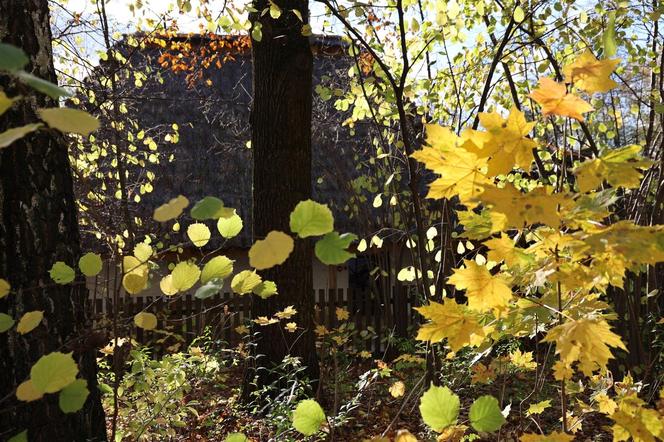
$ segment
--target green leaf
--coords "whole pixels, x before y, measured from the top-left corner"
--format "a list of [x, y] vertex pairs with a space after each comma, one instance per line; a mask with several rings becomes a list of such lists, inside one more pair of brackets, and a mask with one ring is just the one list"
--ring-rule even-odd
[[61, 284], [68, 284], [72, 282], [75, 277], [75, 273], [74, 269], [69, 266], [61, 261], [57, 261], [59, 262], [54, 263], [50, 271], [50, 276], [56, 283]]
[[252, 292], [263, 299], [266, 299], [278, 293], [276, 283], [272, 281], [266, 280], [261, 283], [253, 288]]
[[27, 431], [27, 430], [22, 431], [22, 432], [15, 435], [8, 440], [8, 442], [28, 442]]
[[218, 198], [210, 196], [207, 196], [195, 204], [190, 211], [191, 217], [197, 220], [217, 219], [223, 217], [225, 218], [233, 215], [233, 209], [224, 207], [223, 201]]
[[447, 427], [456, 423], [458, 417], [460, 405], [460, 401], [458, 396], [452, 392], [449, 388], [431, 385], [428, 391], [425, 392], [421, 398], [419, 408], [424, 422], [436, 432], [440, 432]]
[[226, 218], [224, 217], [219, 218], [217, 224], [217, 228], [219, 232], [224, 238], [229, 239], [234, 237], [239, 234], [243, 227], [243, 223], [241, 217], [234, 212], [231, 216]]
[[490, 395], [486, 395], [476, 399], [470, 408], [469, 417], [471, 425], [476, 431], [487, 432], [492, 432], [498, 430], [505, 422], [505, 417], [503, 416], [497, 399]]
[[312, 200], [308, 200], [299, 202], [290, 215], [290, 227], [291, 231], [298, 234], [302, 238], [323, 235], [330, 232], [334, 229], [334, 219], [331, 211], [326, 205], [318, 203]]
[[70, 384], [74, 381], [79, 371], [78, 367], [72, 356], [72, 353], [53, 352], [43, 356], [32, 366], [30, 376], [34, 386], [37, 390], [46, 393], [55, 393]]
[[83, 379], [77, 379], [59, 392], [59, 408], [65, 413], [71, 413], [79, 411], [85, 403], [89, 394], [89, 391], [87, 387], [87, 382]]
[[201, 283], [205, 284], [211, 280], [217, 278], [222, 279], [226, 278], [232, 274], [234, 261], [222, 255], [213, 258], [204, 265], [200, 278]]
[[0, 70], [15, 72], [25, 67], [29, 63], [29, 58], [22, 49], [6, 43], [0, 43]]
[[324, 412], [320, 405], [314, 400], [302, 400], [297, 406], [293, 414], [293, 426], [297, 431], [306, 436], [312, 435], [319, 431], [322, 424], [327, 420]]
[[232, 433], [227, 436], [224, 440], [224, 442], [249, 442], [249, 440], [244, 434], [240, 433]]
[[349, 233], [345, 233], [341, 235], [337, 232], [330, 232], [315, 243], [315, 256], [323, 263], [329, 265], [337, 265], [345, 263], [347, 260], [355, 257], [354, 253], [347, 252], [346, 250], [352, 242], [358, 239], [357, 235]]
[[604, 49], [604, 58], [609, 58], [615, 56], [617, 52], [617, 44], [615, 38], [615, 27], [616, 11], [610, 11], [608, 15], [608, 22], [605, 30], [602, 36], [603, 43]]
[[38, 113], [41, 119], [47, 123], [49, 127], [53, 128], [65, 133], [75, 133], [85, 136], [98, 129], [100, 125], [99, 120], [86, 112], [78, 109], [62, 108], [51, 108], [47, 109], [38, 109]]
[[224, 285], [223, 279], [218, 278], [214, 278], [198, 288], [195, 293], [194, 296], [199, 299], [206, 299], [215, 295], [221, 291]]
[[261, 23], [257, 21], [253, 23], [251, 31], [251, 35], [253, 39], [257, 42], [260, 42], [262, 39], [262, 27]]
[[4, 148], [10, 146], [14, 142], [22, 138], [26, 135], [42, 127], [42, 123], [35, 123], [19, 127], [7, 129], [6, 131], [0, 133], [0, 148]]
[[102, 268], [102, 261], [100, 255], [90, 252], [82, 256], [79, 260], [79, 267], [82, 273], [86, 276], [90, 277], [95, 276], [101, 272]]
[[13, 327], [15, 321], [11, 316], [4, 313], [0, 313], [0, 333], [6, 332], [8, 330]]
[[36, 90], [49, 96], [54, 99], [65, 96], [71, 96], [71, 93], [55, 84], [26, 72], [21, 71], [17, 73], [18, 78], [24, 83]]

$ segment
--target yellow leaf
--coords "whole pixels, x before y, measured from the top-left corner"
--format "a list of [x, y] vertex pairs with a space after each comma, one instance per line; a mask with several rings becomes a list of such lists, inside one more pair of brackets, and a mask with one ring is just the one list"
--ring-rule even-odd
[[98, 129], [100, 124], [97, 119], [86, 112], [78, 109], [60, 108], [51, 108], [47, 109], [38, 109], [39, 117], [49, 125], [49, 127], [57, 129], [62, 132], [69, 133], [76, 133], [85, 136]]
[[437, 436], [436, 442], [458, 442], [462, 441], [466, 432], [468, 428], [466, 425], [452, 425], [442, 430], [442, 432]]
[[404, 395], [405, 391], [405, 384], [401, 381], [396, 381], [390, 386], [389, 391], [392, 397], [397, 398], [398, 398]]
[[573, 94], [567, 92], [566, 85], [556, 82], [550, 78], [543, 77], [539, 81], [539, 87], [531, 92], [530, 97], [542, 106], [542, 113], [546, 116], [552, 114], [571, 117], [579, 121], [584, 121], [583, 114], [594, 109], [590, 104]]
[[611, 399], [606, 393], [601, 392], [594, 396], [594, 400], [598, 405], [599, 412], [610, 415], [616, 411], [617, 407], [616, 402]]
[[262, 278], [257, 274], [253, 271], [249, 270], [245, 270], [235, 275], [231, 281], [231, 287], [234, 292], [241, 295], [249, 293], [262, 282]]
[[537, 403], [531, 404], [526, 412], [526, 416], [541, 414], [543, 411], [551, 406], [551, 400], [545, 400]]
[[411, 433], [407, 430], [403, 429], [397, 431], [397, 436], [396, 434], [395, 442], [418, 442], [418, 439]]
[[32, 380], [28, 379], [20, 384], [17, 388], [16, 393], [16, 397], [20, 400], [25, 402], [29, 402], [37, 400], [42, 398], [44, 393], [35, 388]]
[[549, 187], [539, 187], [527, 193], [522, 193], [509, 183], [502, 188], [487, 186], [479, 199], [486, 204], [493, 206], [492, 211], [504, 214], [506, 218], [506, 227], [521, 229], [527, 225], [542, 223], [555, 228], [560, 226], [560, 215], [557, 208], [568, 203], [569, 199], [564, 193], [552, 193], [553, 189]]
[[196, 264], [188, 262], [179, 262], [174, 268], [171, 274], [172, 276], [172, 286], [179, 291], [185, 291], [193, 287], [199, 279], [201, 272], [199, 268]]
[[31, 331], [38, 326], [41, 322], [43, 318], [43, 311], [32, 311], [24, 314], [19, 321], [16, 329], [19, 334], [25, 334]]
[[0, 115], [1, 115], [9, 109], [13, 104], [13, 103], [21, 98], [20, 96], [10, 98], [3, 92], [5, 91], [0, 90]]
[[193, 223], [188, 227], [187, 232], [188, 237], [196, 247], [203, 247], [210, 241], [211, 233], [209, 229], [205, 224], [201, 223]]
[[[487, 175], [494, 176], [510, 172], [516, 166], [529, 172], [533, 158], [533, 150], [538, 144], [527, 136], [535, 126], [535, 122], [527, 122], [524, 113], [513, 107], [507, 119], [503, 119], [499, 113], [480, 113], [479, 117], [482, 124], [488, 131], [480, 145], [476, 140], [474, 144], [481, 148], [472, 151], [480, 158], [489, 158], [488, 163]], [[474, 143], [466, 143], [467, 149]]]
[[173, 285], [173, 281], [172, 274], [171, 274], [164, 276], [160, 281], [160, 288], [163, 293], [168, 296], [172, 296], [178, 293], [178, 289]]
[[134, 316], [134, 322], [136, 326], [142, 328], [146, 330], [153, 330], [157, 325], [157, 318], [154, 314], [147, 312], [140, 312]]
[[179, 194], [179, 196], [171, 200], [155, 209], [153, 215], [153, 219], [158, 222], [164, 222], [179, 217], [184, 209], [190, 204], [187, 198]]
[[294, 246], [294, 240], [288, 235], [279, 231], [270, 231], [264, 240], [258, 240], [253, 244], [248, 253], [251, 266], [259, 270], [267, 269], [283, 263], [288, 257], [293, 250]]
[[554, 432], [548, 435], [530, 434], [525, 434], [520, 437], [520, 442], [570, 442], [574, 440], [574, 436], [570, 435], [560, 432]]
[[631, 145], [618, 149], [610, 150], [604, 154], [597, 158], [586, 160], [574, 169], [574, 173], [577, 178], [580, 192], [586, 192], [595, 189], [601, 185], [605, 180], [613, 187], [635, 188], [641, 184], [642, 173], [640, 169], [645, 169], [651, 165], [653, 161], [647, 160], [640, 156], [641, 146], [635, 145]]
[[134, 256], [141, 262], [147, 262], [151, 258], [154, 253], [152, 247], [148, 244], [143, 242], [138, 244], [134, 247], [133, 252]]
[[556, 343], [556, 354], [560, 355], [560, 363], [571, 367], [575, 361], [579, 361], [579, 370], [589, 377], [597, 370], [606, 368], [609, 359], [613, 358], [609, 347], [626, 349], [619, 336], [612, 332], [607, 322], [602, 319], [593, 319], [584, 318], [577, 320], [570, 320], [553, 328], [548, 332], [543, 341]]
[[499, 262], [504, 261], [508, 267], [524, 266], [530, 262], [532, 262], [532, 258], [527, 254], [525, 249], [516, 247], [513, 240], [508, 235], [501, 231], [501, 237], [488, 240], [483, 243], [489, 249], [487, 257], [489, 261]]
[[125, 256], [123, 259], [123, 270], [124, 274], [123, 279], [123, 286], [128, 293], [133, 294], [139, 293], [147, 287], [148, 278], [149, 276], [147, 264], [142, 262], [134, 256]]
[[234, 261], [222, 255], [213, 258], [204, 265], [200, 278], [203, 285], [215, 278], [219, 278], [224, 279], [231, 275], [233, 271], [233, 265]]
[[0, 278], [0, 299], [1, 299], [8, 295], [11, 289], [9, 282], [4, 279]]
[[601, 92], [605, 92], [617, 86], [617, 83], [609, 77], [621, 60], [617, 59], [597, 60], [590, 50], [586, 50], [573, 62], [565, 66], [563, 70], [566, 82], [572, 83], [577, 87], [589, 93]]
[[426, 306], [414, 308], [430, 322], [420, 326], [416, 340], [438, 342], [447, 338], [452, 351], [457, 351], [471, 343], [472, 336], [478, 334], [483, 334], [483, 330], [471, 313], [465, 312], [463, 308], [452, 299], [446, 299], [444, 304], [433, 302]]
[[466, 295], [468, 299], [468, 308], [483, 312], [492, 309], [500, 309], [505, 308], [512, 297], [512, 292], [504, 278], [498, 275], [492, 275], [486, 267], [478, 265], [475, 261], [468, 260], [464, 260], [465, 268], [454, 270], [454, 274], [448, 278], [448, 282], [454, 285], [457, 289], [466, 290]]
[[523, 353], [518, 349], [509, 354], [510, 362], [515, 366], [527, 370], [532, 370], [537, 367], [537, 363], [533, 359], [533, 352], [527, 352]]

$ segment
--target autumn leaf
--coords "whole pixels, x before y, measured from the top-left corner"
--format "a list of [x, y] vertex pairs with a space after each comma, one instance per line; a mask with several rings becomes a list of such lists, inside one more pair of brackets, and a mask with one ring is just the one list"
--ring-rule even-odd
[[447, 338], [452, 351], [457, 351], [471, 343], [471, 337], [474, 335], [483, 335], [483, 330], [472, 314], [465, 312], [463, 307], [456, 303], [455, 299], [446, 299], [444, 304], [433, 302], [426, 306], [414, 308], [430, 322], [422, 325], [418, 331], [417, 340], [426, 341], [439, 342]]
[[577, 320], [569, 320], [564, 323], [553, 328], [549, 331], [543, 341], [556, 343], [556, 354], [560, 355], [560, 362], [570, 367], [575, 361], [579, 361], [579, 370], [589, 377], [598, 369], [605, 369], [609, 360], [613, 358], [610, 347], [626, 350], [625, 346], [618, 335], [612, 332], [607, 322], [602, 319], [581, 318]]
[[[538, 144], [527, 136], [535, 126], [535, 122], [527, 122], [523, 113], [513, 106], [507, 119], [505, 119], [497, 112], [479, 114], [480, 122], [488, 131], [481, 142], [478, 134], [472, 138], [473, 143], [467, 143], [465, 148], [477, 154], [479, 158], [488, 158], [488, 164], [487, 175], [494, 176], [510, 172], [515, 166], [528, 171], [533, 160], [533, 150]], [[473, 145], [482, 146], [476, 151], [471, 150]]]
[[487, 186], [479, 198], [483, 203], [491, 205], [493, 211], [505, 214], [507, 227], [520, 229], [527, 225], [540, 224], [545, 224], [551, 227], [558, 228], [560, 224], [560, 215], [557, 208], [566, 204], [568, 197], [562, 193], [553, 193], [552, 187], [539, 187], [527, 193], [522, 193], [509, 183], [502, 188]]
[[567, 88], [564, 84], [555, 82], [553, 79], [545, 77], [539, 80], [539, 87], [531, 92], [530, 97], [542, 106], [542, 112], [545, 116], [553, 114], [561, 116], [567, 116], [575, 119], [579, 121], [584, 121], [583, 114], [594, 109], [590, 104], [573, 94], [567, 92]]
[[622, 148], [611, 150], [597, 158], [592, 159], [585, 161], [574, 169], [574, 173], [577, 178], [580, 192], [586, 192], [595, 189], [601, 185], [603, 181], [607, 181], [611, 186], [616, 187], [633, 188], [638, 187], [641, 183], [642, 174], [641, 170], [650, 166], [653, 161], [647, 160], [640, 156], [641, 146], [637, 145], [631, 145]]
[[475, 261], [468, 260], [464, 260], [465, 268], [455, 269], [453, 275], [448, 278], [448, 282], [454, 285], [457, 289], [466, 290], [466, 295], [468, 299], [468, 306], [470, 309], [484, 312], [491, 309], [500, 309], [505, 308], [512, 297], [512, 292], [505, 279], [499, 275], [492, 275], [486, 267], [478, 265]]
[[527, 253], [526, 250], [515, 246], [514, 240], [511, 239], [508, 235], [502, 232], [500, 238], [493, 238], [482, 243], [489, 249], [487, 256], [488, 261], [500, 262], [504, 261], [507, 266], [510, 267], [524, 266], [533, 261], [532, 256]]
[[589, 93], [605, 92], [617, 86], [617, 83], [610, 78], [610, 76], [620, 62], [620, 59], [613, 59], [599, 60], [594, 56], [590, 50], [586, 50], [573, 62], [567, 65], [562, 69], [567, 83], [571, 83], [575, 86]]

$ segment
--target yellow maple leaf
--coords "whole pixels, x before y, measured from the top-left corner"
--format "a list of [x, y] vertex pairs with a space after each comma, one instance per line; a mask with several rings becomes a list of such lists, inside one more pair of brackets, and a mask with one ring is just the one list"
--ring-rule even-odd
[[537, 414], [541, 414], [545, 410], [551, 406], [551, 400], [545, 400], [540, 402], [531, 404], [526, 412], [526, 416], [536, 415]]
[[462, 146], [472, 142], [468, 140], [464, 141], [449, 129], [429, 124], [427, 131], [432, 131], [438, 136], [427, 133], [427, 141], [432, 147], [426, 147], [413, 153], [411, 157], [425, 164], [426, 168], [441, 176], [430, 185], [428, 198], [438, 199], [458, 196], [462, 203], [474, 207], [477, 203], [472, 200], [483, 190], [482, 186], [490, 182], [486, 175], [486, 159], [479, 159], [476, 154], [467, 150]]
[[620, 62], [620, 59], [613, 59], [599, 60], [594, 56], [590, 50], [586, 50], [571, 63], [565, 66], [563, 70], [566, 82], [571, 83], [575, 86], [589, 93], [601, 92], [605, 92], [617, 86], [617, 83], [610, 78], [610, 76]]
[[586, 160], [578, 166], [573, 171], [577, 178], [579, 189], [582, 193], [595, 189], [601, 185], [603, 181], [607, 181], [611, 186], [616, 187], [633, 188], [638, 187], [641, 183], [642, 174], [641, 170], [650, 166], [653, 162], [643, 158], [639, 154], [642, 148], [638, 145], [631, 145], [622, 148], [611, 150], [597, 158]]
[[496, 378], [496, 374], [494, 369], [485, 365], [481, 363], [476, 363], [472, 368], [471, 384], [479, 383], [486, 384], [492, 381]]
[[556, 343], [556, 354], [560, 355], [560, 363], [571, 367], [574, 362], [578, 360], [580, 371], [589, 376], [599, 369], [605, 369], [609, 360], [613, 358], [610, 347], [626, 350], [625, 346], [618, 335], [612, 332], [607, 322], [600, 318], [584, 318], [576, 320], [569, 320], [564, 323], [553, 328], [548, 332], [543, 341]]
[[527, 250], [515, 246], [514, 242], [508, 235], [502, 232], [500, 238], [493, 238], [482, 243], [489, 248], [487, 259], [490, 261], [499, 262], [504, 261], [508, 267], [523, 266], [532, 261], [532, 256], [525, 252]]
[[532, 370], [537, 367], [537, 363], [533, 359], [533, 352], [522, 352], [518, 349], [509, 354], [510, 362], [515, 366], [527, 370]]
[[554, 432], [548, 435], [532, 434], [525, 434], [520, 437], [520, 442], [570, 442], [574, 440], [574, 436], [560, 432]]
[[468, 299], [468, 307], [473, 310], [482, 311], [482, 312], [493, 309], [501, 309], [505, 308], [512, 297], [512, 292], [504, 277], [497, 275], [492, 275], [486, 267], [478, 265], [475, 261], [468, 260], [464, 260], [465, 268], [455, 269], [453, 275], [448, 278], [448, 282], [454, 285], [457, 289], [466, 290], [466, 295]]
[[541, 223], [555, 228], [559, 227], [561, 217], [558, 211], [558, 207], [563, 207], [570, 202], [569, 197], [562, 193], [552, 193], [553, 189], [549, 187], [539, 187], [527, 193], [522, 193], [509, 183], [502, 188], [487, 185], [478, 199], [485, 203], [493, 206], [492, 210], [504, 214], [506, 218], [506, 226], [520, 229], [528, 225]]
[[550, 78], [544, 77], [539, 80], [539, 87], [531, 92], [530, 97], [542, 106], [542, 113], [546, 116], [552, 114], [571, 117], [579, 121], [584, 121], [583, 113], [593, 110], [593, 107], [588, 103], [574, 94], [568, 93], [565, 85], [557, 82]]
[[483, 334], [483, 330], [471, 313], [465, 312], [463, 308], [452, 299], [446, 299], [444, 304], [433, 302], [426, 306], [414, 308], [421, 314], [430, 321], [419, 328], [416, 339], [423, 341], [439, 342], [447, 338], [452, 351], [457, 351], [463, 347], [469, 345], [472, 335]]
[[[476, 134], [470, 139], [474, 142], [465, 144], [467, 150], [477, 154], [479, 158], [489, 157], [487, 175], [492, 176], [508, 173], [516, 166], [528, 171], [533, 160], [532, 150], [538, 144], [527, 136], [535, 126], [535, 122], [527, 122], [524, 113], [513, 107], [507, 119], [505, 119], [497, 112], [479, 114], [480, 123], [487, 129], [487, 133], [483, 136]], [[473, 149], [475, 145], [482, 148]]]

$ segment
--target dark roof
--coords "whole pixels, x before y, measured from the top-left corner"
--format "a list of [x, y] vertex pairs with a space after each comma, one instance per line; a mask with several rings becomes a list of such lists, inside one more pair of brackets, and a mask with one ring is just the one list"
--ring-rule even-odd
[[[252, 243], [251, 232], [252, 171], [251, 149], [246, 146], [250, 138], [249, 115], [251, 104], [252, 73], [250, 51], [238, 51], [218, 65], [213, 64], [195, 81], [187, 81], [192, 72], [177, 72], [162, 66], [164, 49], [160, 45], [146, 44], [139, 50], [125, 49], [132, 69], [147, 73], [142, 86], [136, 86], [134, 76], [123, 79], [119, 85], [119, 100], [127, 109], [127, 113], [158, 145], [159, 163], [129, 167], [132, 196], [138, 193], [148, 171], [156, 173], [152, 192], [142, 193], [140, 203], [136, 204], [130, 199], [130, 212], [144, 222], [139, 231], [163, 233], [171, 227], [155, 225], [151, 218], [153, 209], [180, 194], [187, 197], [192, 204], [208, 195], [219, 197], [226, 205], [237, 209], [246, 224], [243, 232], [231, 245], [246, 247]], [[365, 173], [371, 144], [367, 131], [360, 126], [352, 130], [342, 124], [350, 113], [335, 109], [334, 98], [324, 101], [314, 92], [312, 131], [313, 167], [313, 199], [330, 205], [335, 213], [335, 229], [363, 234], [377, 227], [364, 218], [348, 215], [348, 201], [355, 194], [351, 187], [352, 180]], [[346, 53], [347, 43], [338, 36], [314, 36], [311, 41], [321, 50], [314, 50], [314, 88], [318, 85], [346, 90], [348, 85], [348, 70], [353, 60]], [[117, 200], [111, 198], [97, 207], [110, 230], [124, 224]], [[197, 35], [178, 35], [169, 37], [174, 41], [185, 41], [193, 45], [211, 41], [209, 37]], [[138, 157], [147, 158], [153, 152], [135, 139], [131, 144], [116, 136], [117, 143], [135, 146]], [[174, 144], [166, 141], [166, 134], [172, 132], [170, 124], [178, 124], [180, 141]], [[79, 186], [79, 197], [84, 198], [89, 186]], [[107, 131], [98, 135], [113, 140], [113, 135]]]

